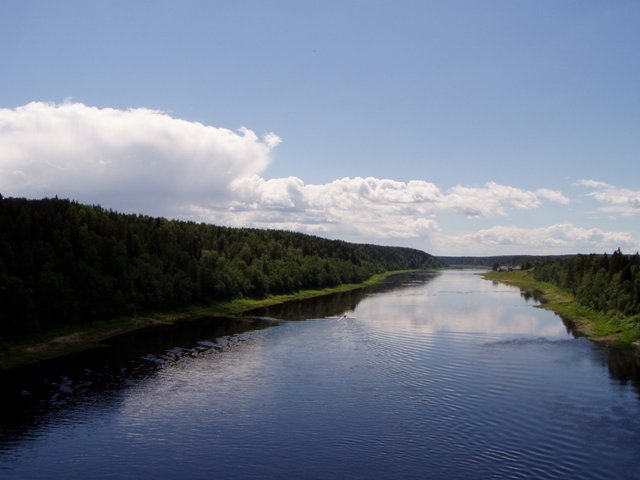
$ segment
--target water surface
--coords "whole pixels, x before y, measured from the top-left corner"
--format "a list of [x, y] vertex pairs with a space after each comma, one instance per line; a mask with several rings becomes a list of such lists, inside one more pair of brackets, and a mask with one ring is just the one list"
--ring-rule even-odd
[[113, 347], [22, 372], [19, 378], [5, 378], [7, 407], [0, 419], [0, 478], [342, 478], [640, 478], [638, 359], [630, 351], [610, 349], [576, 337], [557, 315], [535, 307], [536, 301], [515, 288], [486, 281], [472, 271], [447, 271], [439, 273], [403, 276], [371, 289], [254, 312], [261, 319], [204, 321], [200, 326], [145, 332], [116, 340]]

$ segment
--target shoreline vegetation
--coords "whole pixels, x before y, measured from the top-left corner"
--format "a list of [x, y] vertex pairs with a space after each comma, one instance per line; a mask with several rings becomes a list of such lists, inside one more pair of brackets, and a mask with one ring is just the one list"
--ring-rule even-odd
[[[244, 297], [166, 311], [153, 312], [143, 315], [124, 316], [108, 320], [97, 321], [89, 324], [60, 326], [41, 333], [31, 339], [23, 341], [7, 342], [0, 346], [0, 372], [56, 358], [90, 349], [105, 347], [104, 342], [117, 336], [148, 328], [197, 320], [206, 317], [238, 317], [258, 308], [329, 295], [364, 288], [381, 282], [391, 275], [421, 271], [425, 269], [404, 269], [375, 274], [363, 282], [342, 284], [334, 287], [301, 290], [290, 294], [270, 295], [264, 298]], [[612, 319], [605, 314], [577, 302], [572, 294], [550, 283], [535, 280], [532, 270], [514, 270], [510, 271], [489, 271], [482, 274], [485, 279], [518, 287], [523, 291], [532, 293], [541, 299], [540, 307], [554, 312], [569, 322], [574, 333], [594, 341], [610, 344], [632, 345], [640, 350], [640, 329], [634, 324]]]
[[571, 328], [576, 335], [585, 337], [593, 341], [612, 344], [632, 345], [640, 350], [640, 330], [637, 324], [619, 317], [613, 318], [605, 313], [593, 309], [578, 302], [572, 294], [550, 283], [539, 281], [534, 278], [532, 270], [515, 270], [511, 271], [489, 271], [482, 275], [486, 279], [519, 287], [522, 291], [534, 293], [542, 299], [540, 307], [554, 312], [570, 323]]
[[131, 316], [99, 321], [80, 326], [76, 325], [62, 326], [39, 334], [31, 340], [19, 342], [10, 342], [0, 347], [0, 372], [56, 358], [94, 348], [105, 347], [104, 341], [117, 336], [152, 327], [191, 321], [207, 317], [238, 317], [247, 312], [259, 308], [364, 288], [381, 282], [389, 276], [419, 271], [423, 269], [406, 269], [386, 272], [374, 275], [362, 282], [343, 284], [334, 287], [318, 289], [308, 289], [288, 294], [274, 295], [259, 299], [246, 297], [212, 303], [208, 305], [195, 305], [180, 309], [164, 312], [156, 312], [145, 315]]
[[328, 293], [361, 284], [377, 274], [400, 270], [432, 268], [440, 264], [431, 254], [412, 248], [353, 243], [284, 230], [226, 227], [196, 222], [122, 213], [55, 197], [42, 199], [4, 198], [0, 194], [0, 367], [25, 363], [26, 359], [49, 358], [98, 344], [105, 338], [145, 327], [205, 316], [227, 316], [266, 304]]

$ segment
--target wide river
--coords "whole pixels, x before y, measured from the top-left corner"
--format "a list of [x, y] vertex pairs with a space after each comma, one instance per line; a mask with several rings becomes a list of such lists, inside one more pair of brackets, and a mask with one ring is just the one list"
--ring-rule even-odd
[[451, 270], [435, 273], [398, 276], [375, 288], [264, 310], [245, 320], [214, 319], [151, 330], [113, 339], [111, 346], [1, 376], [3, 405], [0, 415], [0, 479], [339, 479], [405, 479], [565, 478], [640, 479], [640, 415], [639, 360], [632, 350], [612, 349], [575, 337], [557, 315], [536, 307], [536, 300], [522, 295], [518, 289], [484, 280], [475, 270]]

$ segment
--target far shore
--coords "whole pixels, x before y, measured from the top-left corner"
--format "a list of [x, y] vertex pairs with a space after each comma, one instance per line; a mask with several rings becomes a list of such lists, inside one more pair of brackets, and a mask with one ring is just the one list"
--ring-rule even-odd
[[577, 302], [572, 294], [559, 288], [552, 284], [538, 281], [534, 278], [531, 270], [516, 270], [512, 271], [490, 271], [483, 275], [485, 279], [518, 286], [521, 290], [537, 293], [543, 301], [540, 307], [553, 311], [569, 322], [575, 334], [599, 342], [614, 344], [628, 344], [640, 349], [640, 328], [634, 324], [625, 323], [623, 319], [613, 319], [602, 312], [596, 311]]
[[155, 326], [166, 325], [208, 317], [233, 317], [254, 309], [288, 302], [333, 294], [362, 288], [379, 283], [389, 276], [401, 273], [412, 272], [416, 270], [382, 272], [358, 284], [343, 284], [335, 287], [315, 290], [303, 290], [289, 294], [269, 296], [263, 299], [241, 298], [233, 300], [217, 302], [209, 305], [196, 305], [183, 309], [166, 312], [159, 312], [138, 316], [124, 317], [78, 326], [66, 326], [52, 331], [41, 333], [33, 340], [4, 344], [0, 350], [0, 371], [48, 360], [84, 350], [105, 346], [102, 342], [119, 335]]

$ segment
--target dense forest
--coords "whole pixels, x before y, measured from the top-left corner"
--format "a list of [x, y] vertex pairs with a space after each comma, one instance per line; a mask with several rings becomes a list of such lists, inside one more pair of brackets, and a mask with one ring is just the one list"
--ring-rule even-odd
[[578, 302], [599, 311], [607, 313], [613, 317], [622, 315], [628, 317], [638, 316], [636, 320], [640, 322], [640, 254], [625, 255], [618, 249], [610, 255], [606, 254], [577, 255], [566, 257], [552, 261], [537, 261], [534, 265], [534, 277], [538, 280], [552, 283], [568, 291], [572, 292]]
[[0, 337], [20, 336], [61, 324], [77, 324], [110, 318], [246, 296], [257, 297], [361, 281], [376, 273], [390, 270], [423, 268], [437, 265], [433, 256], [415, 249], [355, 244], [285, 231], [231, 228], [138, 215], [127, 215], [62, 199], [29, 200], [0, 196]]

